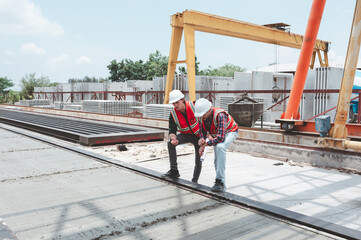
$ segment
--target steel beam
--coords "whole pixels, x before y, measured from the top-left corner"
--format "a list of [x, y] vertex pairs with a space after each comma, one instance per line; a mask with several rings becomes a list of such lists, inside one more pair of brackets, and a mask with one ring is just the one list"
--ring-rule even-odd
[[117, 143], [128, 142], [145, 141], [160, 140], [164, 139], [164, 131], [121, 124], [101, 123], [92, 121], [78, 120], [68, 118], [54, 117], [39, 114], [27, 113], [9, 110], [0, 110], [0, 122], [32, 130], [56, 137], [80, 143], [81, 144], [90, 146], [95, 145], [113, 144]]

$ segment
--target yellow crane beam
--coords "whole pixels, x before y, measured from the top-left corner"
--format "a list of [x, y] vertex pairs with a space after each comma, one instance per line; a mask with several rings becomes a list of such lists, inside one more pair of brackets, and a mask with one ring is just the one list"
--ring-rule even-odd
[[[361, 21], [361, 1], [357, 0], [356, 3], [353, 20], [349, 41], [345, 63], [345, 66], [342, 80], [340, 90], [336, 112], [335, 121], [334, 125], [330, 132], [330, 136], [334, 138], [341, 139], [346, 139], [348, 135], [346, 124], [348, 117], [348, 113], [350, 106], [350, 101], [353, 88], [354, 81], [361, 45], [360, 41], [361, 35], [361, 31], [360, 27]], [[358, 150], [361, 150], [361, 144], [358, 142]]]
[[[191, 10], [172, 15], [171, 25], [172, 31], [168, 68], [164, 102], [168, 104], [169, 98], [169, 94], [172, 89], [174, 75], [177, 63], [185, 61], [177, 61], [183, 31], [184, 31], [186, 58], [185, 62], [187, 65], [189, 94], [190, 101], [195, 101], [195, 31], [205, 32], [250, 40], [295, 48], [301, 48], [303, 41], [303, 35], [296, 34], [281, 30], [254, 24], [238, 20], [209, 14]], [[327, 54], [330, 42], [320, 40], [316, 40], [313, 57], [309, 68], [313, 68], [317, 52], [321, 66], [328, 66], [328, 59]], [[321, 50], [324, 54], [324, 62], [321, 58]]]

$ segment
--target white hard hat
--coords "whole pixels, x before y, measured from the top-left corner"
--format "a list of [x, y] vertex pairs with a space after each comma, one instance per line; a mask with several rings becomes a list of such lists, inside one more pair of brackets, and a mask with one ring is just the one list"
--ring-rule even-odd
[[195, 104], [195, 117], [201, 117], [210, 109], [212, 105], [211, 102], [204, 98], [201, 98], [197, 100]]
[[174, 90], [170, 92], [169, 97], [169, 103], [171, 104], [177, 102], [179, 100], [184, 98], [184, 94], [181, 94], [183, 93], [179, 90]]

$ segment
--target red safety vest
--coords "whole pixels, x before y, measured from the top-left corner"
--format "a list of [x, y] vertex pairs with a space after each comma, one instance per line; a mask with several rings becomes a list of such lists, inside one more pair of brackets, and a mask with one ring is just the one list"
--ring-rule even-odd
[[194, 115], [195, 109], [194, 111], [194, 106], [193, 102], [185, 102], [186, 106], [186, 110], [187, 118], [189, 125], [188, 125], [186, 120], [182, 113], [178, 110], [174, 109], [171, 110], [171, 114], [180, 132], [186, 134], [195, 134], [193, 135], [199, 136], [199, 125]]
[[[222, 108], [213, 107], [212, 110], [213, 115], [212, 116], [211, 128], [209, 131], [209, 132], [212, 136], [213, 137], [217, 137], [217, 125], [218, 127], [217, 118], [218, 114], [222, 112], [226, 114], [228, 118], [228, 120], [226, 126], [226, 132], [233, 132], [238, 130], [238, 125], [234, 120], [232, 116], [228, 114], [225, 110], [221, 109]], [[207, 130], [202, 122], [203, 127], [208, 131], [208, 128]]]

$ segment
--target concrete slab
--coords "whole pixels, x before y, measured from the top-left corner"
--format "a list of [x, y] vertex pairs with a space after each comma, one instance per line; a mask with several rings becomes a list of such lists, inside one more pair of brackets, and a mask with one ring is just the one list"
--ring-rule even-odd
[[[285, 162], [278, 159], [269, 158], [237, 152], [229, 151], [227, 155], [226, 178], [227, 191], [234, 194], [280, 207], [357, 230], [361, 231], [361, 175], [343, 173], [333, 169], [323, 169], [304, 164], [295, 163], [291, 161]], [[165, 172], [169, 170], [169, 166], [165, 141], [160, 143], [134, 144], [127, 145], [128, 152], [119, 152], [115, 146], [111, 146], [96, 148], [91, 148], [94, 152], [160, 172]], [[189, 145], [178, 146], [178, 154], [185, 154], [177, 157], [181, 178], [191, 180], [193, 172], [194, 162], [193, 146]], [[215, 175], [213, 160], [213, 151], [211, 147], [204, 163], [199, 183], [208, 186], [213, 186]]]
[[12, 231], [8, 228], [7, 224], [0, 218], [0, 239], [7, 240], [16, 240], [19, 238], [16, 238]]
[[[1, 156], [0, 181], [12, 179], [25, 178], [49, 174], [53, 174], [57, 172], [78, 171], [91, 168], [104, 167], [104, 166], [96, 162], [84, 163], [84, 157], [80, 155], [74, 159], [74, 153], [62, 150], [61, 154], [57, 154], [59, 149], [39, 141], [29, 141], [29, 138], [21, 135], [14, 135], [13, 133], [3, 130], [1, 133], [0, 146]], [[59, 165], [60, 161], [64, 164]]]
[[[230, 148], [236, 151], [246, 153], [253, 153], [266, 156], [270, 155], [300, 163], [307, 163], [319, 167], [324, 167], [340, 169], [349, 169], [361, 173], [361, 154], [356, 152], [349, 151], [327, 150], [321, 148], [309, 147], [304, 145], [292, 144], [292, 141], [284, 141], [289, 144], [280, 144], [276, 142], [253, 140], [238, 139]], [[307, 139], [311, 141], [311, 138]], [[313, 138], [313, 141], [317, 138]]]
[[[13, 171], [9, 178], [3, 177], [0, 183], [0, 209], [1, 217], [19, 239], [184, 239], [340, 239], [324, 234], [307, 230], [298, 226], [271, 218], [190, 192], [164, 182], [155, 180], [123, 169], [97, 162], [93, 158], [84, 157], [50, 145], [44, 144], [32, 139], [27, 139], [28, 144], [19, 144], [11, 145], [12, 152], [5, 147], [1, 147], [0, 169], [21, 168], [21, 171]], [[1, 139], [0, 147], [7, 141], [14, 143], [24, 141], [24, 137], [13, 133], [9, 134], [4, 130], [0, 128], [0, 135], [7, 136], [6, 140]], [[19, 152], [27, 153], [28, 146], [33, 146], [32, 152], [37, 154], [30, 155], [24, 154], [23, 158], [19, 157]]]

